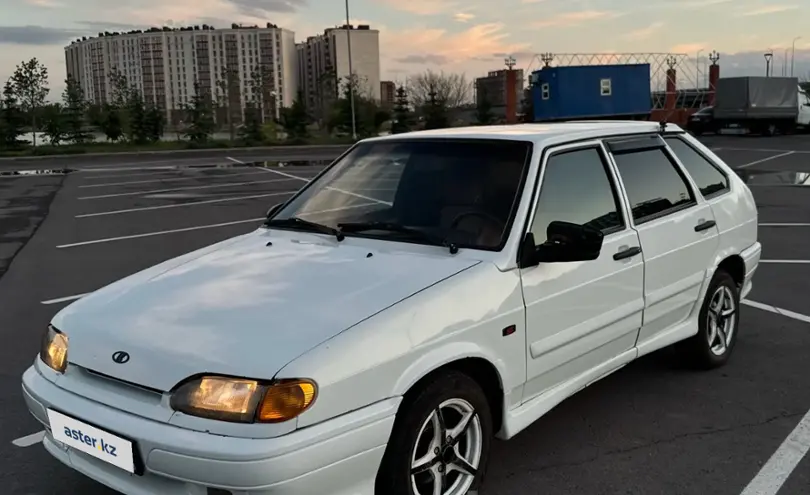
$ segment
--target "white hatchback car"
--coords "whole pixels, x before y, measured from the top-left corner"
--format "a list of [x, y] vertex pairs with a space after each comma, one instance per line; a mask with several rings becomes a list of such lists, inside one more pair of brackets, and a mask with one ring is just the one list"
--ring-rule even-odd
[[687, 361], [708, 369], [727, 362], [737, 340], [740, 300], [749, 292], [762, 249], [757, 239], [757, 209], [749, 188], [711, 151], [677, 127], [645, 122], [587, 122], [450, 129], [368, 139], [355, 145], [287, 202], [272, 209], [260, 229], [163, 263], [105, 287], [59, 311], [48, 328], [39, 357], [22, 378], [27, 407], [47, 429], [43, 446], [64, 464], [127, 494], [313, 494], [460, 495], [480, 489], [493, 438], [510, 439], [567, 397], [641, 356], [675, 343]]

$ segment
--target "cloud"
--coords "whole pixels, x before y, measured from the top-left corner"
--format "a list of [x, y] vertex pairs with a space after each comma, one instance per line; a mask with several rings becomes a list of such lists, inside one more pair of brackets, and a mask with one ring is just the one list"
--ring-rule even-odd
[[475, 18], [475, 14], [465, 13], [457, 13], [453, 16], [455, 20], [459, 22], [464, 23], [468, 22]]
[[686, 0], [679, 2], [674, 2], [665, 6], [672, 8], [680, 9], [685, 8], [702, 8], [714, 6], [728, 3], [733, 0]]
[[[386, 59], [399, 63], [414, 64], [421, 63], [468, 68], [472, 65], [492, 64], [492, 58], [484, 58], [487, 54], [510, 53], [528, 51], [529, 45], [525, 43], [514, 43], [509, 41], [509, 34], [504, 29], [506, 25], [499, 23], [485, 23], [471, 26], [462, 32], [452, 33], [442, 29], [408, 29], [400, 31], [381, 31], [381, 51], [384, 55], [382, 62], [386, 65]], [[388, 72], [395, 67], [384, 67]]]
[[0, 26], [0, 44], [31, 45], [36, 45], [40, 46], [66, 43], [77, 37], [88, 34], [84, 31], [71, 29], [53, 28], [40, 26], [28, 25], [26, 26]]
[[655, 22], [649, 26], [629, 32], [623, 35], [622, 38], [629, 40], [638, 41], [646, 39], [658, 32], [664, 27], [664, 22]]
[[427, 16], [442, 14], [452, 10], [456, 6], [456, 2], [451, 0], [381, 0], [390, 7], [398, 10], [418, 15]]
[[756, 16], [772, 14], [785, 12], [794, 10], [798, 9], [798, 6], [792, 5], [771, 5], [744, 12], [739, 15], [744, 16]]
[[438, 65], [444, 65], [450, 61], [447, 57], [440, 55], [410, 55], [396, 59], [397, 62], [405, 64], [414, 64], [423, 65], [427, 64]]
[[232, 4], [242, 13], [250, 16], [261, 17], [269, 13], [294, 13], [308, 6], [307, 0], [227, 0]]
[[563, 13], [549, 17], [546, 19], [532, 23], [532, 27], [540, 28], [547, 27], [568, 27], [578, 25], [589, 22], [619, 17], [617, 13], [605, 11], [588, 10], [584, 11]]
[[63, 7], [64, 5], [63, 3], [53, 0], [25, 0], [25, 3], [38, 7], [47, 8], [54, 8]]
[[681, 54], [692, 54], [697, 52], [700, 50], [705, 50], [708, 45], [704, 42], [694, 42], [692, 43], [685, 43], [676, 45], [671, 47], [670, 50], [672, 53]]

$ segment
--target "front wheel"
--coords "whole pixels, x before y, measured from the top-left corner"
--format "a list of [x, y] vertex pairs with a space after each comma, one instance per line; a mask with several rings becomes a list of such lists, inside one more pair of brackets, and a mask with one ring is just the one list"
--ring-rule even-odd
[[437, 377], [422, 387], [413, 397], [406, 397], [399, 412], [377, 476], [375, 493], [381, 495], [464, 495], [473, 493], [480, 488], [487, 465], [492, 435], [492, 419], [487, 398], [480, 386], [471, 377], [456, 371], [451, 371]]
[[737, 340], [739, 323], [740, 289], [738, 285], [726, 271], [718, 269], [710, 283], [699, 314], [699, 329], [696, 335], [680, 344], [680, 349], [691, 363], [700, 368], [709, 369], [724, 365], [729, 359]]

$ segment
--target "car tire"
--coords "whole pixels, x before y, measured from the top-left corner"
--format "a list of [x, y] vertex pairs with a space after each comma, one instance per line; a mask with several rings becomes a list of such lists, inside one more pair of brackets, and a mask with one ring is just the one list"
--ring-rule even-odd
[[[458, 489], [452, 493], [473, 494], [479, 489], [485, 475], [493, 432], [492, 416], [487, 396], [477, 382], [465, 374], [458, 371], [449, 371], [439, 375], [406, 396], [400, 408], [376, 478], [375, 494], [380, 495], [433, 495], [433, 484], [445, 480], [445, 494], [451, 488]], [[448, 434], [442, 435], [441, 444], [436, 443], [439, 436], [435, 427], [442, 424]], [[456, 429], [463, 432], [456, 438], [447, 439]], [[465, 418], [467, 427], [463, 429], [458, 427]], [[468, 473], [464, 474], [458, 469], [466, 469]]]
[[688, 363], [700, 369], [712, 369], [723, 365], [728, 361], [737, 342], [740, 316], [740, 288], [731, 275], [719, 268], [714, 275], [706, 292], [698, 317], [698, 333], [694, 336], [680, 344], [680, 350], [686, 358]]

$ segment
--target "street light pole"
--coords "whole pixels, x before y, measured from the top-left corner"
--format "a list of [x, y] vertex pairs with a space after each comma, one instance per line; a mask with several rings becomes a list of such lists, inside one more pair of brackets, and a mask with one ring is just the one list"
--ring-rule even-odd
[[802, 38], [800, 36], [793, 39], [792, 46], [791, 67], [790, 75], [792, 78], [794, 74], [795, 56], [795, 45], [796, 41], [800, 40]]
[[345, 0], [346, 26], [348, 53], [348, 62], [350, 75], [349, 78], [349, 91], [352, 126], [352, 136], [355, 141], [357, 139], [356, 124], [355, 97], [354, 99], [355, 87], [355, 77], [352, 64], [351, 27], [350, 19], [349, 0]]

